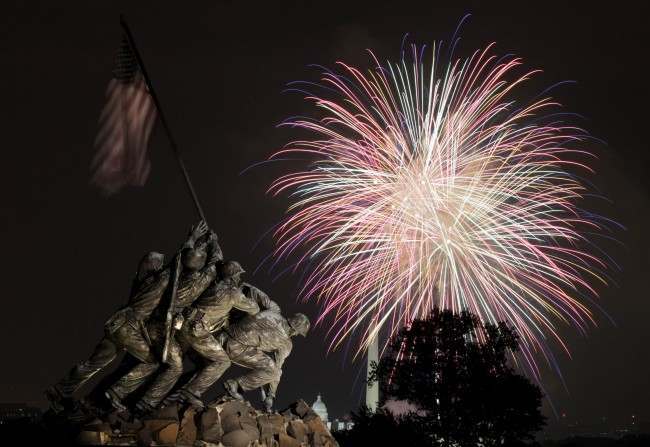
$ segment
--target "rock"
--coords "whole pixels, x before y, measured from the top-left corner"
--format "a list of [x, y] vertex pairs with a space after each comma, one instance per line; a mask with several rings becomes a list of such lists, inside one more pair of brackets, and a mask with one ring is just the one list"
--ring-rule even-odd
[[252, 437], [244, 430], [239, 429], [225, 434], [222, 439], [222, 442], [225, 447], [248, 447], [249, 445], [255, 438]]
[[115, 410], [108, 414], [104, 419], [112, 426], [118, 426], [125, 422], [130, 420], [131, 416], [128, 411], [121, 411]]
[[225, 434], [238, 430], [242, 429], [240, 422], [240, 416], [237, 414], [230, 414], [226, 415], [222, 414], [221, 417], [221, 425]]
[[279, 447], [301, 447], [301, 443], [299, 441], [292, 437], [288, 435], [284, 434], [279, 434], [278, 437], [278, 441]]
[[321, 438], [321, 434], [317, 433], [311, 433], [309, 434], [308, 445], [311, 447], [324, 447], [324, 442]]
[[258, 430], [257, 418], [247, 415], [241, 415], [243, 416], [239, 416], [239, 421], [242, 426], [247, 426], [254, 427], [256, 431], [257, 430]]
[[260, 437], [262, 438], [273, 437], [274, 431], [269, 419], [268, 415], [262, 414], [257, 417], [257, 422], [260, 433]]
[[255, 426], [255, 428], [248, 426], [244, 426], [244, 430], [248, 435], [251, 439], [256, 440], [260, 438], [260, 434], [257, 428]]
[[194, 447], [223, 447], [223, 444], [219, 443], [220, 444], [211, 443], [213, 442], [208, 442], [200, 440], [198, 440], [194, 443]]
[[136, 433], [144, 427], [144, 425], [142, 421], [136, 420], [132, 422], [125, 421], [121, 421], [119, 427], [120, 432], [123, 433], [128, 434], [132, 434]]
[[257, 417], [257, 422], [260, 434], [259, 437], [260, 441], [265, 445], [270, 446], [275, 445], [278, 443], [276, 439], [278, 434], [286, 434], [284, 423], [284, 417], [279, 414], [262, 414]]
[[287, 434], [291, 436], [298, 441], [302, 443], [308, 441], [309, 428], [300, 420], [293, 420], [288, 423], [287, 428]]
[[83, 429], [85, 431], [99, 432], [103, 432], [108, 434], [112, 433], [112, 428], [108, 422], [103, 422], [97, 419], [85, 425]]
[[197, 438], [197, 427], [195, 422], [196, 410], [191, 407], [184, 412], [179, 428], [178, 436], [176, 441], [177, 445], [182, 446], [192, 446]]
[[275, 435], [277, 433], [286, 434], [286, 429], [285, 420], [283, 416], [279, 414], [273, 414], [269, 415], [269, 422], [270, 422], [272, 427]]
[[147, 447], [153, 445], [153, 435], [151, 431], [145, 426], [138, 432], [136, 442], [139, 447]]
[[322, 420], [315, 414], [309, 414], [304, 418], [304, 422], [310, 432], [309, 437], [309, 445], [315, 447], [338, 447], [338, 444], [331, 434]]
[[177, 421], [179, 420], [178, 412], [178, 408], [175, 404], [170, 406], [164, 407], [155, 411], [148, 419], [174, 420]]
[[223, 431], [217, 409], [208, 407], [205, 411], [203, 411], [200, 418], [199, 433], [198, 437], [203, 441], [212, 443], [216, 443], [220, 442], [223, 435]]
[[262, 414], [257, 417], [257, 425], [259, 429], [261, 437], [265, 437], [272, 436], [281, 433], [286, 433], [284, 426], [284, 419], [282, 415], [276, 414]]
[[143, 447], [157, 446], [228, 447], [339, 447], [323, 422], [304, 401], [298, 401], [281, 413], [268, 413], [256, 410], [248, 403], [227, 398], [222, 399], [202, 409], [172, 406], [158, 411], [142, 421], [131, 422], [121, 417], [111, 417], [112, 424], [108, 425], [109, 416], [95, 420], [84, 426], [78, 440], [79, 444], [92, 445], [137, 445]]
[[148, 419], [143, 421], [144, 426], [140, 433], [139, 439], [142, 439], [141, 445], [147, 445], [143, 443], [150, 437], [157, 442], [175, 445], [179, 429], [179, 422], [173, 420]]
[[290, 408], [285, 410], [280, 413], [283, 417], [285, 421], [285, 423], [298, 419], [297, 415], [296, 415], [292, 412]]
[[141, 436], [138, 436], [138, 441], [142, 446], [151, 437], [155, 442], [174, 445], [179, 432], [178, 409], [176, 406], [169, 406], [158, 410], [142, 421], [143, 425], [141, 432]]
[[164, 444], [168, 444], [175, 445], [178, 436], [179, 428], [179, 424], [176, 422], [172, 422], [154, 434], [154, 440], [160, 443]]
[[153, 433], [157, 432], [169, 425], [177, 422], [173, 420], [148, 419], [143, 421], [143, 426], [147, 429]]
[[86, 430], [82, 430], [77, 437], [77, 444], [84, 445], [107, 445], [110, 441], [110, 434], [102, 431]]
[[310, 433], [308, 441], [308, 445], [311, 447], [339, 447], [338, 444], [331, 434], [327, 433]]
[[[243, 415], [255, 416], [255, 410], [247, 403], [241, 401], [235, 400], [230, 400], [225, 402], [220, 406], [221, 409], [220, 413], [222, 418], [229, 416], [234, 414]], [[216, 407], [219, 408], [219, 406]]]
[[290, 406], [291, 411], [299, 417], [304, 418], [308, 413], [313, 412], [313, 411], [309, 405], [301, 399], [295, 403]]
[[330, 435], [330, 433], [323, 421], [318, 416], [311, 418], [307, 417], [304, 421], [305, 424], [308, 428], [311, 433], [324, 434]]

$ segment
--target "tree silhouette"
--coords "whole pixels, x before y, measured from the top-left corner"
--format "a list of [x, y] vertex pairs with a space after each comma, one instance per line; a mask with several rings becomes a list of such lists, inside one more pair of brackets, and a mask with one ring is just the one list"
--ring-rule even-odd
[[[508, 354], [518, 350], [518, 335], [506, 324], [482, 324], [477, 317], [467, 312], [457, 313], [435, 309], [427, 318], [413, 321], [411, 325], [402, 329], [390, 342], [387, 351], [371, 372], [370, 382], [379, 381], [382, 398], [380, 406], [389, 401], [406, 401], [417, 409], [400, 416], [387, 417], [385, 409], [373, 414], [363, 410], [354, 416], [358, 435], [370, 424], [378, 425], [374, 419], [380, 418], [385, 426], [394, 426], [399, 431], [401, 426], [415, 427], [424, 437], [415, 445], [476, 446], [516, 446], [534, 439], [534, 434], [543, 427], [545, 420], [540, 411], [542, 394], [538, 387], [523, 376], [517, 374], [508, 363]], [[377, 445], [392, 445], [384, 442], [385, 437], [372, 440]], [[342, 445], [352, 445], [342, 438]], [[350, 433], [348, 438], [354, 437], [355, 433]]]

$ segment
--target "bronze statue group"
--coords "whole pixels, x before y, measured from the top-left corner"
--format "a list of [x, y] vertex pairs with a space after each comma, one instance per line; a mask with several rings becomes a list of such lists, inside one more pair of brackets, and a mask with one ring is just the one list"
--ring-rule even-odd
[[[137, 389], [139, 398], [133, 405], [132, 413], [143, 416], [161, 407], [183, 403], [198, 407], [203, 407], [202, 395], [234, 364], [247, 368], [249, 372], [237, 378], [224, 381], [224, 388], [232, 398], [243, 399], [241, 392], [261, 388], [266, 410], [271, 411], [282, 372], [283, 363], [292, 350], [291, 338], [298, 334], [306, 336], [310, 326], [309, 318], [299, 313], [287, 318], [282, 316], [279, 305], [257, 288], [242, 281], [243, 268], [237, 261], [225, 261], [216, 235], [202, 220], [191, 229], [188, 239], [171, 262], [166, 265], [164, 254], [153, 252], [146, 254], [140, 262], [127, 304], [111, 316], [105, 324], [103, 337], [89, 358], [73, 367], [65, 377], [45, 391], [53, 412], [73, 412], [80, 405], [75, 395], [88, 380], [111, 364], [122, 351], [126, 351], [137, 363], [102, 393], [112, 407], [120, 411], [130, 410], [125, 402]], [[183, 359], [189, 354], [197, 365], [197, 370], [186, 383], [177, 384], [183, 373]], [[233, 322], [233, 310], [244, 316]]]

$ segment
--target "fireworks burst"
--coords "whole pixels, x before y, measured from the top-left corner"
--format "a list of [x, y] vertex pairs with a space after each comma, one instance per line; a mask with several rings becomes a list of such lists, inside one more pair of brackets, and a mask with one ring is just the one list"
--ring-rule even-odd
[[508, 321], [520, 334], [525, 361], [535, 370], [535, 352], [549, 356], [547, 338], [554, 338], [566, 349], [558, 333], [558, 322], [569, 323], [584, 331], [594, 320], [586, 301], [596, 293], [589, 283], [603, 280], [604, 263], [585, 249], [587, 231], [599, 233], [604, 225], [591, 214], [583, 213], [575, 204], [588, 192], [584, 184], [569, 171], [590, 170], [581, 160], [589, 159], [589, 154], [575, 147], [588, 136], [581, 130], [555, 121], [549, 111], [558, 104], [546, 97], [522, 106], [515, 100], [519, 85], [536, 72], [532, 71], [515, 77], [522, 60], [512, 57], [497, 59], [488, 47], [466, 59], [439, 66], [434, 47], [432, 62], [427, 63], [414, 46], [411, 56], [396, 64], [379, 65], [366, 73], [340, 62], [338, 72], [326, 71], [321, 80], [324, 94], [307, 96], [324, 114], [318, 119], [295, 118], [283, 124], [311, 131], [315, 138], [293, 142], [272, 156], [276, 158], [306, 154], [312, 162], [307, 169], [280, 177], [271, 185], [270, 192], [291, 191], [294, 200], [285, 221], [276, 229], [276, 258], [286, 257], [301, 245], [307, 252], [297, 264], [309, 264], [302, 297], [319, 299], [323, 306], [319, 320], [332, 318], [330, 349], [336, 347], [354, 332], [362, 335], [357, 354], [365, 349], [383, 327], [389, 336], [409, 321], [427, 314], [433, 307], [474, 312], [484, 322]]

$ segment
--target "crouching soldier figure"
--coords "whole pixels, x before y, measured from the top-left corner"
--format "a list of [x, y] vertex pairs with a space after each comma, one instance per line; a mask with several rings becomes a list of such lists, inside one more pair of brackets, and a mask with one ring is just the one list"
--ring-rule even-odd
[[260, 309], [279, 308], [264, 292], [248, 284], [242, 283], [241, 276], [245, 272], [239, 263], [235, 261], [228, 261], [222, 264], [220, 271], [221, 281], [214, 283], [199, 297], [192, 307], [187, 309], [185, 321], [179, 335], [179, 339], [183, 345], [188, 347], [202, 358], [204, 366], [178, 391], [165, 400], [166, 405], [176, 401], [188, 402], [197, 407], [203, 406], [201, 399], [202, 394], [214, 384], [231, 365], [230, 359], [219, 341], [213, 335], [226, 327], [229, 321], [230, 312], [234, 309], [253, 315], [258, 313]]
[[[152, 349], [152, 340], [151, 321], [156, 313], [160, 311], [161, 300], [168, 290], [171, 274], [169, 266], [164, 266], [164, 255], [150, 251], [141, 261], [132, 285], [131, 294], [127, 305], [116, 312], [104, 325], [105, 334], [89, 358], [75, 366], [61, 381], [46, 390], [46, 396], [51, 403], [53, 410], [58, 411], [74, 405], [72, 395], [93, 376], [114, 361], [121, 351], [126, 351], [140, 362], [107, 390], [106, 395], [114, 407], [121, 410], [125, 409], [121, 401], [127, 395], [143, 383], [145, 379], [159, 368], [159, 353]], [[190, 229], [190, 233], [183, 247], [194, 247], [195, 242], [209, 231], [205, 222], [201, 221]], [[207, 279], [206, 286], [212, 278]]]
[[[274, 310], [265, 310], [254, 315], [248, 316], [225, 330], [225, 348], [231, 362], [252, 370], [236, 379], [227, 380], [224, 385], [228, 393], [236, 399], [243, 399], [240, 390], [246, 391], [259, 388], [265, 391], [265, 404], [267, 411], [271, 410], [281, 376], [284, 362], [292, 350], [292, 343], [291, 338], [298, 334], [305, 337], [310, 327], [309, 319], [304, 314], [298, 313], [287, 319]], [[268, 384], [268, 391], [262, 388]]]

